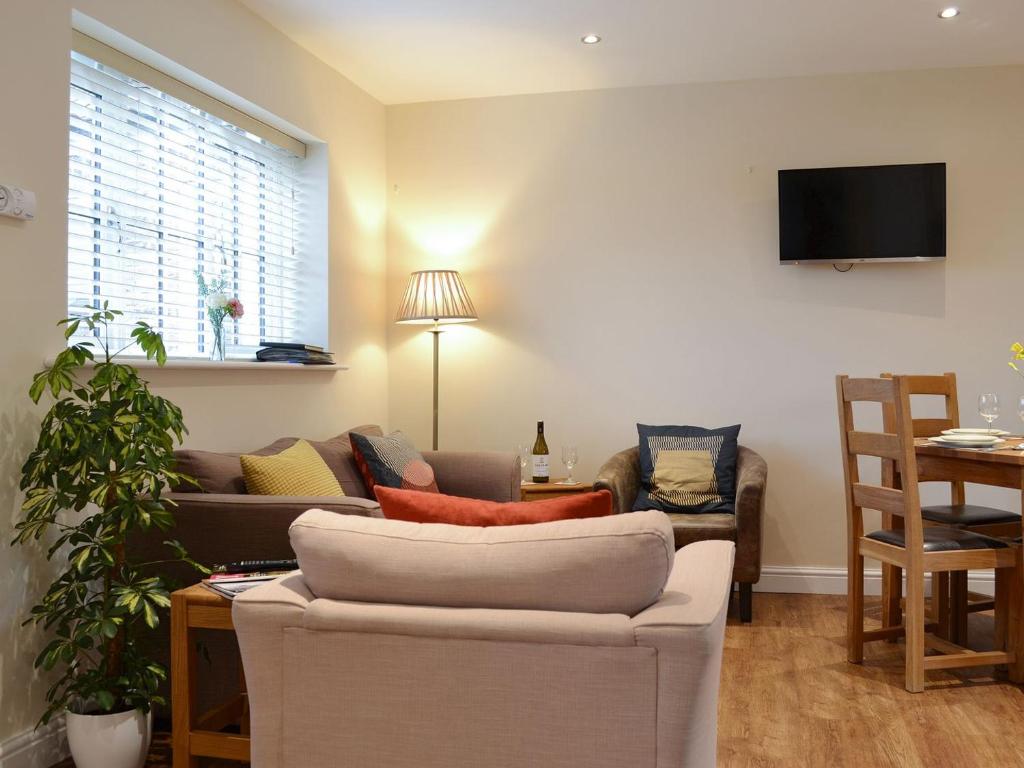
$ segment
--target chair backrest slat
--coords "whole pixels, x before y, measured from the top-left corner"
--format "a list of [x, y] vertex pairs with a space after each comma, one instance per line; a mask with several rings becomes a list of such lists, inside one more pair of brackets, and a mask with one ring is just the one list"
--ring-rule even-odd
[[896, 489], [858, 483], [854, 483], [852, 488], [853, 501], [857, 506], [896, 515], [903, 516], [905, 502], [903, 493]]
[[946, 418], [916, 418], [912, 420], [914, 437], [933, 437], [940, 434], [945, 430], [956, 428], [958, 426], [953, 420]]
[[848, 432], [848, 449], [850, 453], [858, 455], [867, 455], [896, 460], [900, 459], [902, 455], [902, 448], [899, 437], [894, 434], [855, 431]]
[[950, 382], [949, 377], [953, 377], [953, 386], [955, 390], [955, 378], [954, 374], [947, 374], [943, 375], [904, 375], [908, 385], [908, 390], [911, 395], [940, 395], [945, 396], [949, 394], [950, 390]]
[[893, 402], [896, 396], [896, 389], [887, 382], [881, 379], [852, 379], [846, 378], [842, 383], [844, 401], [850, 402], [878, 402], [889, 403]]

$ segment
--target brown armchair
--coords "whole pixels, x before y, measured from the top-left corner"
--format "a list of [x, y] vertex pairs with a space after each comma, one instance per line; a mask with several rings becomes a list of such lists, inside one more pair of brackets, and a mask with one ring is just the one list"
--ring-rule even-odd
[[[767, 465], [763, 458], [751, 449], [739, 446], [737, 462], [737, 490], [735, 514], [722, 513], [689, 514], [669, 513], [672, 524], [677, 549], [697, 541], [710, 540], [729, 540], [736, 544], [733, 579], [739, 586], [739, 609], [741, 621], [750, 622], [752, 618], [752, 586], [760, 579], [763, 541], [762, 535], [767, 474]], [[614, 509], [619, 513], [630, 512], [640, 486], [639, 450], [635, 446], [615, 454], [601, 467], [594, 485], [595, 489], [607, 489], [612, 493]]]

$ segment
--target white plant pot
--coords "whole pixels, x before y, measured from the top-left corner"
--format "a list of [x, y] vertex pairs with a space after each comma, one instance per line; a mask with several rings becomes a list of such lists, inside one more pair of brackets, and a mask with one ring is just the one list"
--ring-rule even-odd
[[66, 714], [66, 732], [70, 749], [76, 768], [143, 768], [148, 754], [152, 732], [152, 712], [144, 713], [139, 709], [113, 714], [78, 714], [68, 710]]

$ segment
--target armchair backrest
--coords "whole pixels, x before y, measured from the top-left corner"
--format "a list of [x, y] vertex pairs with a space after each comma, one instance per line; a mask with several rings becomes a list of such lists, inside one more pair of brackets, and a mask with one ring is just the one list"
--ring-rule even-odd
[[671, 526], [665, 514], [656, 511], [526, 525], [479, 527], [419, 523], [342, 515], [315, 509], [304, 513], [290, 525], [289, 536], [307, 584], [316, 598], [388, 604], [634, 615], [655, 602], [661, 595], [672, 568], [675, 548]]

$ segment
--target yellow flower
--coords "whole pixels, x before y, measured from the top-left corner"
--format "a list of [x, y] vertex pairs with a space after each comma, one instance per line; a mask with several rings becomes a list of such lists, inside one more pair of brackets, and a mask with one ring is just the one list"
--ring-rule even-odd
[[1024, 359], [1024, 346], [1019, 342], [1015, 342], [1011, 347], [1011, 352], [1015, 353], [1016, 359]]

